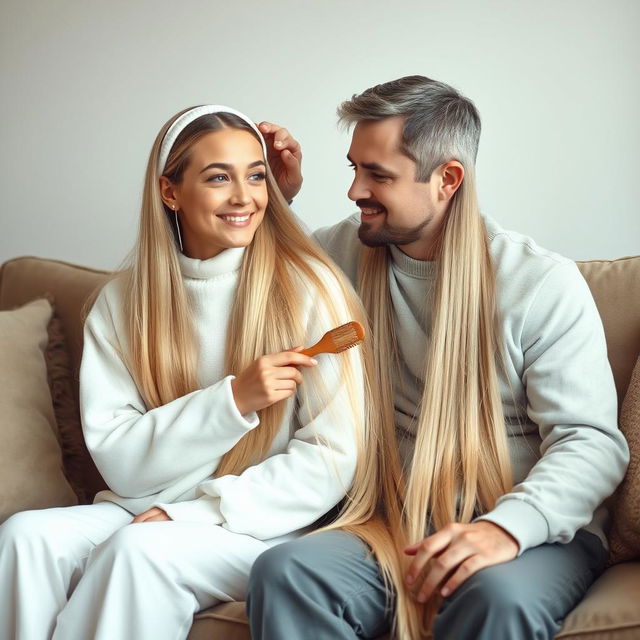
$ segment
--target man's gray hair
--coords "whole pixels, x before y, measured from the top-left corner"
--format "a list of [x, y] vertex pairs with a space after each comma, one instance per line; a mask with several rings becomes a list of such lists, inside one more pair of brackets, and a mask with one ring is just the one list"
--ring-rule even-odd
[[475, 165], [481, 128], [480, 116], [474, 104], [451, 86], [423, 76], [414, 75], [405, 77], [372, 87], [342, 103], [337, 110], [340, 122], [349, 125], [362, 121], [383, 119], [395, 116], [402, 116], [406, 118], [403, 130], [402, 152], [417, 163], [417, 181], [428, 182], [433, 171], [443, 163], [457, 159], [468, 171]]

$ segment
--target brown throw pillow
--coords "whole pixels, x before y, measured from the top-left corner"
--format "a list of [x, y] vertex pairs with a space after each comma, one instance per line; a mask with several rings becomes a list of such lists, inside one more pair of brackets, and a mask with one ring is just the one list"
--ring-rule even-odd
[[616, 493], [612, 516], [612, 526], [609, 538], [611, 564], [634, 559], [640, 557], [640, 357], [635, 366], [627, 392], [621, 408], [620, 427], [626, 438], [630, 449], [630, 463], [624, 479]]
[[63, 475], [61, 456], [47, 375], [44, 353], [48, 340], [47, 327], [52, 314], [51, 304], [45, 299], [32, 302], [18, 309], [0, 312], [0, 523], [15, 512], [29, 509], [72, 505], [78, 503], [75, 494]]
[[91, 503], [94, 494], [85, 485], [85, 476], [87, 469], [93, 469], [93, 464], [85, 444], [82, 432], [81, 421], [73, 376], [66, 346], [64, 331], [60, 320], [56, 313], [53, 297], [46, 295], [53, 308], [53, 314], [48, 327], [49, 340], [45, 355], [49, 385], [62, 455], [65, 476], [82, 504]]

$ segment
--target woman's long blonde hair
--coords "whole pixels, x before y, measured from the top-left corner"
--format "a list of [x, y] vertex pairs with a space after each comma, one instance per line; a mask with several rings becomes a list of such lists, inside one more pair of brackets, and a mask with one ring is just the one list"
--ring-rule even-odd
[[[333, 316], [331, 322], [340, 323], [325, 279], [327, 272], [344, 297], [351, 317], [366, 324], [365, 316], [357, 296], [334, 265], [298, 225], [269, 170], [267, 170], [268, 203], [263, 220], [243, 256], [237, 291], [229, 319], [225, 357], [225, 372], [238, 374], [260, 356], [288, 349], [304, 341], [304, 334], [301, 286], [308, 286]], [[125, 317], [128, 323], [128, 365], [148, 408], [158, 407], [199, 388], [197, 377], [197, 349], [194, 326], [178, 260], [174, 213], [161, 200], [157, 167], [160, 146], [168, 128], [180, 114], [176, 114], [160, 131], [152, 148], [146, 172], [138, 239], [129, 269], [125, 271]], [[264, 459], [280, 426], [286, 405], [281, 402], [259, 411], [260, 427], [249, 432], [222, 458], [215, 475], [239, 474], [249, 466]], [[170, 151], [163, 174], [175, 184], [179, 183], [190, 158], [190, 149], [203, 135], [226, 128], [242, 129], [258, 137], [242, 119], [227, 112], [200, 116], [180, 133]], [[355, 386], [351, 359], [342, 357], [341, 382], [349, 388], [349, 397], [354, 399], [351, 409], [358, 428], [358, 446], [362, 452], [370, 429], [377, 430], [377, 421], [362, 420], [362, 403]], [[321, 381], [310, 371], [300, 393], [329, 393]], [[362, 349], [365, 368], [371, 360], [370, 347], [366, 342]], [[367, 386], [367, 410], [371, 409], [370, 392]]]
[[[379, 502], [395, 506], [386, 514], [392, 540], [417, 542], [427, 534], [453, 522], [469, 523], [476, 515], [492, 509], [498, 498], [512, 488], [512, 480], [497, 369], [501, 361], [502, 343], [496, 300], [496, 279], [485, 228], [477, 202], [474, 168], [481, 122], [473, 104], [449, 86], [417, 75], [373, 87], [341, 105], [338, 116], [347, 124], [401, 115], [405, 117], [403, 151], [417, 163], [417, 180], [427, 182], [436, 167], [455, 158], [466, 168], [463, 182], [453, 197], [438, 241], [436, 283], [432, 303], [432, 325], [426, 352], [423, 390], [415, 430], [415, 448], [404, 495], [387, 482], [380, 485]], [[389, 291], [390, 252], [388, 247], [362, 247], [360, 256], [358, 289], [372, 325], [374, 365], [381, 391], [379, 400], [384, 421], [393, 420], [393, 382], [398, 375], [398, 347], [394, 331], [392, 302]], [[429, 636], [440, 601], [434, 598], [424, 607], [417, 605], [404, 586], [403, 569], [408, 564], [397, 542], [383, 555], [374, 547], [384, 575], [396, 594], [394, 628], [395, 636], [407, 640]], [[380, 473], [397, 476], [397, 456], [379, 460]], [[369, 541], [368, 530], [346, 523], [346, 527]], [[404, 501], [400, 514], [395, 509], [399, 494]], [[331, 526], [340, 527], [344, 523], [339, 520]], [[399, 558], [390, 557], [395, 549]]]

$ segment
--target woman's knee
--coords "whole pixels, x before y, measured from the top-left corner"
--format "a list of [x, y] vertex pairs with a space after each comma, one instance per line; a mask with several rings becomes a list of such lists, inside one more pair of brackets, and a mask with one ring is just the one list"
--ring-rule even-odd
[[56, 509], [47, 509], [45, 510], [32, 510], [16, 513], [6, 520], [0, 527], [0, 542], [3, 546], [8, 545], [15, 548], [27, 547], [36, 544], [40, 547], [45, 547], [54, 549], [58, 547], [64, 547], [64, 542], [69, 532], [68, 522], [58, 514]]
[[153, 523], [136, 523], [124, 526], [118, 529], [101, 544], [96, 548], [96, 552], [101, 551], [122, 558], [132, 558], [152, 560], [167, 557], [163, 536], [157, 530]]

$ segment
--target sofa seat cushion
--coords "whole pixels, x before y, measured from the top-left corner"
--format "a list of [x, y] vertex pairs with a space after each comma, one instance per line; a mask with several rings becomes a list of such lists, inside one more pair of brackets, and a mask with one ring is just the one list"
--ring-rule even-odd
[[[639, 640], [640, 632], [640, 562], [621, 564], [611, 567], [594, 583], [581, 603], [570, 613], [556, 638], [566, 640]], [[197, 615], [187, 640], [208, 640], [219, 637], [228, 640], [250, 640], [244, 602], [230, 602], [202, 611]], [[381, 640], [386, 640], [389, 636], [384, 636]]]
[[218, 637], [228, 640], [251, 640], [245, 610], [245, 602], [227, 602], [205, 610], [196, 615], [194, 623], [188, 636], [188, 640], [208, 640]]
[[561, 630], [556, 637], [565, 640], [636, 640], [640, 637], [640, 562], [629, 562], [611, 567], [594, 583], [580, 604], [569, 614]]
[[[220, 637], [226, 640], [251, 640], [245, 609], [245, 602], [231, 602], [218, 605], [197, 614], [187, 640], [209, 640]], [[387, 640], [389, 636], [383, 636], [378, 640]]]

